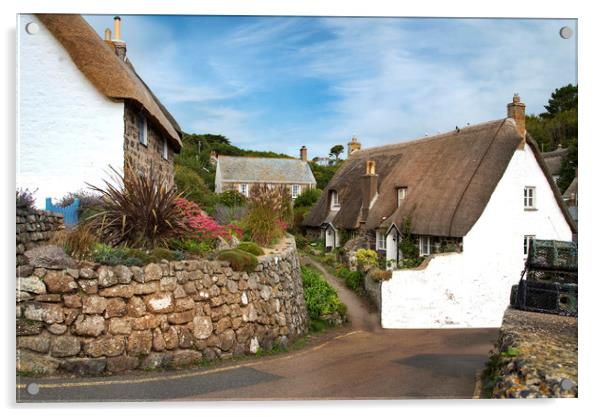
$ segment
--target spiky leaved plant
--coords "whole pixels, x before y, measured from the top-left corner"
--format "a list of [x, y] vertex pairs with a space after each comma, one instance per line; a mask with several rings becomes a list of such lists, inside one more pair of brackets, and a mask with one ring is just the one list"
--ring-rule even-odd
[[248, 200], [248, 211], [244, 221], [246, 226], [249, 230], [253, 240], [260, 245], [267, 246], [283, 235], [292, 216], [292, 208], [290, 194], [286, 186], [269, 186], [265, 184], [255, 184], [251, 189], [251, 195]]
[[166, 246], [169, 240], [186, 232], [187, 229], [183, 221], [183, 214], [176, 202], [181, 196], [174, 187], [169, 186], [164, 175], [151, 168], [149, 175], [138, 174], [132, 166], [132, 162], [128, 159], [125, 163], [123, 175], [111, 166], [111, 180], [105, 180], [102, 187], [88, 184], [91, 190], [99, 194], [102, 200], [100, 211], [89, 219], [101, 240], [111, 245], [125, 244], [129, 246], [149, 249], [161, 246]]

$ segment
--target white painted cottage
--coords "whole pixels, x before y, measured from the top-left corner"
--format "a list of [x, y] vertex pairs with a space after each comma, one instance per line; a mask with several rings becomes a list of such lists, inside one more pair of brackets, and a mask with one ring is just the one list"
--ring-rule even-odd
[[23, 14], [18, 17], [17, 37], [18, 93], [17, 102], [18, 128], [17, 155], [17, 187], [36, 190], [36, 205], [43, 207], [45, 197], [58, 199], [68, 193], [87, 188], [86, 183], [101, 185], [106, 178], [109, 165], [117, 169], [123, 168], [125, 158], [131, 159], [137, 173], [161, 172], [166, 180], [173, 183], [174, 154], [181, 149], [181, 131], [177, 123], [136, 72], [126, 53], [126, 44], [120, 37], [120, 18], [116, 17], [114, 34], [107, 28], [103, 41], [81, 15], [41, 14]]
[[[492, 327], [498, 327], [508, 304], [511, 286], [519, 281], [531, 238], [570, 241], [576, 227], [535, 143], [525, 129], [525, 106], [516, 95], [507, 108], [508, 118], [470, 126], [432, 137], [354, 152], [333, 177], [316, 205], [303, 222], [309, 229], [320, 230], [327, 246], [333, 248], [342, 244], [340, 236], [358, 234], [365, 236], [366, 245], [382, 254], [393, 267], [392, 278], [381, 285], [381, 320], [383, 328]], [[411, 233], [425, 261], [418, 269], [399, 269], [395, 267], [403, 255], [398, 248], [404, 226], [409, 220]]]

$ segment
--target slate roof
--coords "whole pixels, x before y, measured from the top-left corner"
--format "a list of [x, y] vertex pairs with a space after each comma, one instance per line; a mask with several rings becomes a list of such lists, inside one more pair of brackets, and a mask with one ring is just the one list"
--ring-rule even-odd
[[218, 159], [218, 163], [217, 167], [220, 171], [222, 181], [229, 182], [251, 182], [284, 183], [316, 184], [316, 181], [310, 168], [308, 163], [304, 161], [296, 159], [249, 157], [224, 156], [220, 155]]
[[[354, 229], [361, 227], [365, 229], [388, 228], [392, 223], [400, 227], [406, 218], [410, 218], [413, 234], [460, 237], [466, 235], [481, 215], [521, 140], [513, 119], [502, 119], [470, 126], [431, 137], [357, 151], [348, 158], [335, 174], [325, 189], [321, 197], [305, 219], [303, 225], [319, 228], [328, 217], [337, 228]], [[359, 185], [368, 160], [375, 161], [378, 178], [378, 196], [370, 210], [365, 225], [360, 225], [362, 195]], [[533, 140], [527, 135], [527, 146], [530, 146], [551, 187], [568, 223], [574, 227], [572, 220]], [[339, 197], [340, 209], [332, 219], [328, 203], [330, 190], [337, 190]], [[401, 206], [397, 208], [396, 187], [407, 187], [407, 194]]]

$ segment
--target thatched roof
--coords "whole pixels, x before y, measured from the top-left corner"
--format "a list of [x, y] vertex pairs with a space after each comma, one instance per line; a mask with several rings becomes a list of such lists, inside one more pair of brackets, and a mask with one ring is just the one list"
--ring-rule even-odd
[[[436, 136], [385, 146], [356, 151], [334, 175], [316, 205], [304, 220], [304, 226], [319, 227], [327, 217], [337, 228], [354, 229], [359, 228], [362, 197], [358, 187], [365, 170], [366, 160], [375, 161], [378, 178], [378, 196], [370, 211], [363, 229], [387, 228], [392, 224], [400, 226], [407, 217], [411, 219], [413, 234], [460, 237], [466, 235], [481, 215], [521, 140], [513, 119], [504, 119], [466, 127]], [[568, 222], [574, 226], [557, 188], [547, 170], [535, 143], [529, 136], [527, 142], [531, 147], [551, 186]], [[329, 190], [337, 190], [341, 208], [333, 217], [328, 206]], [[398, 209], [396, 195], [398, 187], [407, 187], [407, 195]]]
[[569, 186], [565, 191], [562, 196], [566, 199], [575, 198], [578, 194], [578, 179], [576, 175]]
[[181, 131], [174, 119], [138, 75], [131, 64], [117, 57], [113, 49], [102, 40], [82, 16], [73, 14], [37, 14], [36, 16], [49, 31], [63, 46], [79, 69], [100, 93], [113, 100], [126, 100], [134, 102], [145, 109], [150, 120], [163, 131], [178, 152], [181, 148]]
[[547, 152], [542, 153], [542, 156], [549, 170], [551, 175], [555, 176], [560, 174], [560, 171], [563, 159], [567, 156], [569, 149], [567, 148], [560, 148], [553, 151]]
[[218, 164], [217, 169], [219, 169], [222, 181], [240, 182], [290, 183], [309, 184], [315, 184], [316, 182], [308, 163], [298, 159], [251, 157], [221, 156], [221, 154], [218, 159]]

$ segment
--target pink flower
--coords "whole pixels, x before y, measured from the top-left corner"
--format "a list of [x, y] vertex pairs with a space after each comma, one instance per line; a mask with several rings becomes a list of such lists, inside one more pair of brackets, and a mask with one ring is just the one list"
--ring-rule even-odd
[[182, 212], [184, 217], [184, 224], [186, 225], [193, 237], [201, 239], [215, 239], [222, 238], [230, 241], [234, 235], [242, 236], [242, 231], [238, 226], [232, 225], [221, 226], [212, 218], [205, 213], [196, 203], [180, 198], [176, 203]]

